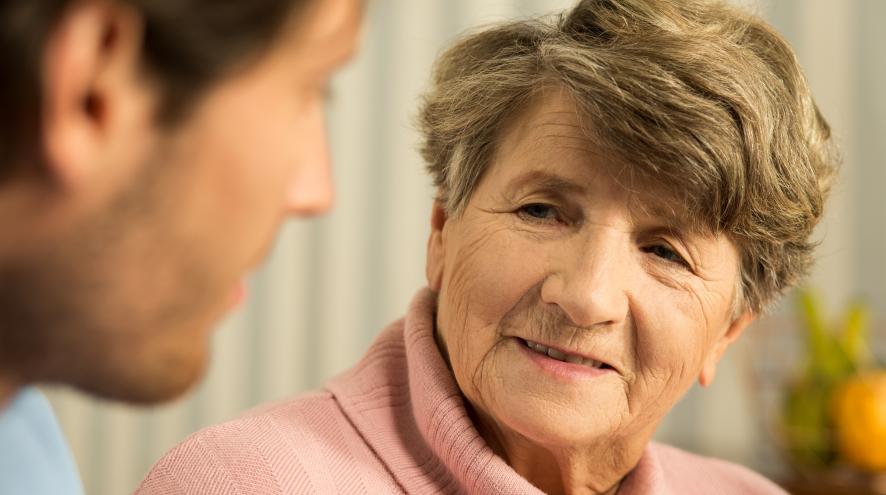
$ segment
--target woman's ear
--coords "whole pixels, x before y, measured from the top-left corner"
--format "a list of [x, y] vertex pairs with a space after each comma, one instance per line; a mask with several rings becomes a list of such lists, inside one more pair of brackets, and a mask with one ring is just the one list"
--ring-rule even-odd
[[729, 346], [736, 341], [755, 318], [755, 314], [749, 311], [746, 311], [731, 322], [725, 333], [721, 336], [710, 350], [705, 358], [699, 377], [699, 385], [706, 387], [713, 383], [716, 372], [716, 368]]
[[142, 39], [141, 17], [132, 9], [112, 2], [73, 2], [53, 28], [47, 40], [42, 59], [42, 143], [45, 166], [51, 178], [67, 188], [77, 185], [103, 169], [103, 165], [120, 158], [121, 150], [132, 150], [136, 143], [121, 143], [121, 136], [134, 135], [129, 128], [135, 119], [147, 121], [143, 116], [135, 116], [133, 110], [146, 111], [144, 92], [140, 79], [139, 61]]
[[428, 241], [426, 264], [426, 274], [428, 285], [434, 292], [439, 293], [441, 288], [445, 261], [445, 250], [444, 227], [448, 218], [444, 207], [439, 201], [435, 201], [432, 208], [431, 217], [431, 229]]

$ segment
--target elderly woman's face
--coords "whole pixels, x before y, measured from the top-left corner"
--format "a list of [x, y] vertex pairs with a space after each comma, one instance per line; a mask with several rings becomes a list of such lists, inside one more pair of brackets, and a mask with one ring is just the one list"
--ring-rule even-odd
[[630, 189], [629, 177], [593, 150], [583, 137], [568, 98], [552, 92], [523, 112], [500, 139], [496, 157], [473, 194], [462, 217], [448, 219], [436, 208], [427, 262], [430, 287], [439, 293], [438, 334], [459, 386], [488, 427], [501, 434], [544, 445], [577, 447], [585, 443], [635, 438], [645, 444], [658, 422], [698, 377], [704, 383], [711, 381], [718, 358], [751, 319], [747, 314], [735, 319], [732, 310], [739, 264], [737, 250], [728, 237], [691, 233], [672, 212], [681, 206], [665, 202], [649, 188]]

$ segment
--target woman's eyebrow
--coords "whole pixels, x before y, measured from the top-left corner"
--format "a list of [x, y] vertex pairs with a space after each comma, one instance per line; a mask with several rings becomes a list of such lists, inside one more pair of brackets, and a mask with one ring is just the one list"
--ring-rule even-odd
[[538, 170], [533, 170], [521, 174], [511, 180], [508, 186], [513, 190], [519, 191], [527, 188], [540, 189], [555, 192], [560, 194], [579, 195], [587, 195], [587, 188], [583, 185], [557, 174], [548, 171]]
[[632, 202], [632, 214], [638, 226], [645, 224], [647, 233], [667, 234], [680, 238], [685, 242], [695, 238], [711, 238], [716, 234], [700, 219], [694, 216], [681, 205], [675, 205], [674, 200], [668, 201], [657, 198], [657, 200], [636, 201]]

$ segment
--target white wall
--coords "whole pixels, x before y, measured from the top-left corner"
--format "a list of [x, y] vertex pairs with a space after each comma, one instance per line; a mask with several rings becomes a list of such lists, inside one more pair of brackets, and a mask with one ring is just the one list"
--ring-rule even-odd
[[[191, 396], [174, 404], [146, 411], [98, 402], [63, 389], [49, 392], [74, 450], [89, 494], [128, 494], [157, 457], [193, 430], [230, 418], [260, 402], [293, 395], [315, 386], [355, 362], [382, 325], [402, 314], [414, 291], [423, 284], [423, 265], [432, 191], [415, 148], [416, 134], [409, 125], [434, 57], [458, 32], [472, 25], [567, 7], [569, 0], [380, 0], [371, 2], [364, 47], [357, 60], [336, 81], [330, 121], [338, 196], [334, 212], [322, 220], [287, 224], [269, 261], [252, 279], [249, 304], [222, 324], [214, 341], [214, 361], [206, 379]], [[823, 110], [843, 143], [848, 163], [823, 229], [822, 258], [813, 280], [836, 306], [861, 290], [877, 303], [881, 316], [886, 316], [886, 263], [886, 206], [881, 193], [886, 183], [886, 169], [881, 162], [886, 153], [886, 38], [875, 19], [886, 19], [886, 1], [771, 0], [757, 6], [795, 45]], [[707, 391], [693, 390], [660, 428], [660, 439], [765, 469], [773, 466], [753, 409], [741, 351], [726, 358], [715, 385]], [[753, 351], [746, 343], [743, 349], [753, 362]]]

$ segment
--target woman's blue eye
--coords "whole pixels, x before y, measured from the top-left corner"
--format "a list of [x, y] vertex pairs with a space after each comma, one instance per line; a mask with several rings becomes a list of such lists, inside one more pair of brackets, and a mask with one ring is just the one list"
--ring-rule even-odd
[[523, 214], [532, 218], [542, 220], [552, 220], [556, 219], [556, 211], [551, 205], [537, 203], [522, 206], [519, 211]]
[[644, 248], [644, 251], [652, 254], [666, 260], [688, 267], [687, 262], [674, 250], [664, 245], [652, 245]]

